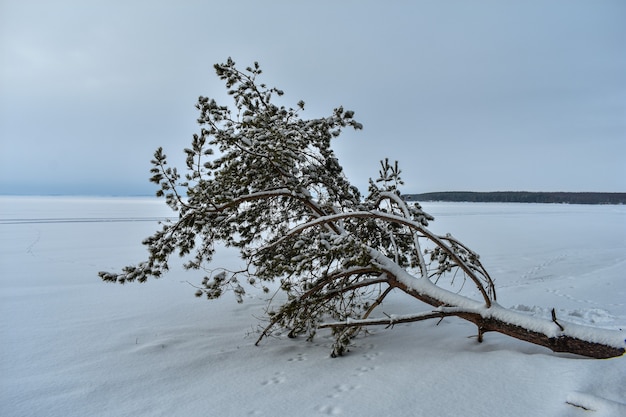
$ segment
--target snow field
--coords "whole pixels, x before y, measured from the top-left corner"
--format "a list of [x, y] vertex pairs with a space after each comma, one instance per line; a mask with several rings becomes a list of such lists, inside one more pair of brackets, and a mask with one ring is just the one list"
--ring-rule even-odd
[[[231, 293], [214, 302], [195, 298], [192, 284], [202, 277], [173, 267], [168, 276], [142, 284], [113, 285], [99, 281], [98, 270], [115, 270], [143, 259], [145, 251], [139, 242], [157, 228], [155, 219], [172, 215], [162, 201], [149, 198], [46, 198], [0, 197], [0, 416], [288, 416], [353, 415], [368, 416], [626, 416], [626, 359], [594, 360], [560, 354], [498, 334], [487, 333], [482, 344], [476, 342], [474, 326], [455, 318], [396, 326], [392, 329], [372, 327], [368, 336], [357, 339], [346, 357], [330, 359], [330, 335], [322, 330], [314, 343], [277, 336], [255, 347], [257, 323], [265, 303], [262, 294], [250, 294], [243, 304], [236, 304]], [[478, 252], [497, 285], [499, 304], [526, 314], [544, 316], [554, 307], [560, 320], [618, 330], [626, 326], [626, 207], [502, 204], [426, 203], [423, 208], [436, 217], [430, 229], [438, 233], [450, 232]], [[405, 314], [429, 309], [402, 294], [394, 294], [378, 313]], [[234, 266], [239, 261], [228, 251], [216, 258], [216, 266]]]

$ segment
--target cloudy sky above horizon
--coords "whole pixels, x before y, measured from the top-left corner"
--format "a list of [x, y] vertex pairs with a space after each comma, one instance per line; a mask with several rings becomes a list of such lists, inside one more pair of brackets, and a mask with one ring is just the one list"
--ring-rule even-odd
[[147, 195], [156, 191], [148, 180], [151, 154], [160, 145], [173, 160], [184, 161], [183, 149], [197, 130], [195, 103], [200, 94], [231, 104], [211, 66], [232, 57], [242, 68], [258, 61], [264, 71], [262, 81], [285, 90], [284, 104], [294, 106], [301, 99], [307, 103], [303, 118], [326, 116], [338, 105], [354, 110], [365, 130], [343, 134], [333, 145], [349, 179], [364, 192], [368, 178], [377, 176], [379, 159], [400, 160], [407, 193], [455, 190], [482, 191], [514, 190], [626, 192], [626, 2], [620, 0], [486, 1], [329, 1], [212, 1], [138, 1], [0, 0], [0, 194], [66, 194]]

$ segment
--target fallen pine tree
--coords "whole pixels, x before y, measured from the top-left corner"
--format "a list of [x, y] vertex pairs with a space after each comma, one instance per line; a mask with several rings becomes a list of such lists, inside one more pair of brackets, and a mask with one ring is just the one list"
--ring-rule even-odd
[[[330, 117], [307, 120], [299, 118], [305, 104], [299, 101], [297, 110], [272, 104], [273, 97], [282, 95], [283, 91], [257, 83], [256, 78], [262, 72], [257, 64], [240, 72], [230, 58], [227, 63], [214, 66], [235, 102], [234, 111], [202, 96], [198, 102], [200, 133], [193, 136], [191, 147], [186, 149], [186, 172], [183, 178], [176, 168], [169, 167], [161, 147], [154, 154], [151, 181], [161, 186], [157, 193], [179, 216], [177, 220], [164, 223], [162, 229], [143, 241], [150, 254], [145, 262], [123, 268], [121, 273], [99, 272], [104, 281], [123, 283], [161, 277], [169, 268], [168, 259], [174, 253], [186, 259], [185, 268], [209, 271], [197, 288], [196, 295], [217, 298], [231, 290], [242, 303], [246, 285], [269, 292], [269, 282], [277, 282], [287, 297], [283, 303], [274, 303], [272, 297], [267, 309], [268, 323], [261, 331], [257, 344], [278, 329], [287, 329], [290, 337], [305, 335], [311, 340], [319, 328], [331, 328], [335, 337], [332, 356], [343, 355], [352, 340], [365, 326], [394, 324], [454, 316], [476, 324], [479, 342], [485, 333], [495, 331], [560, 352], [567, 352], [597, 358], [621, 356], [626, 348], [624, 333], [559, 322], [553, 312], [552, 320], [533, 318], [497, 305], [495, 285], [475, 253], [450, 235], [438, 236], [427, 230], [428, 222], [434, 219], [417, 204], [408, 204], [401, 197], [399, 187], [403, 184], [397, 162], [382, 161], [378, 180], [371, 181], [366, 197], [350, 184], [330, 147], [331, 140], [347, 127], [361, 129], [352, 112], [337, 107]], [[393, 289], [399, 289], [434, 308], [412, 315], [370, 318]], [[246, 263], [244, 270], [209, 269], [218, 242], [237, 249]], [[442, 288], [444, 280], [472, 282], [481, 298], [476, 300]]]

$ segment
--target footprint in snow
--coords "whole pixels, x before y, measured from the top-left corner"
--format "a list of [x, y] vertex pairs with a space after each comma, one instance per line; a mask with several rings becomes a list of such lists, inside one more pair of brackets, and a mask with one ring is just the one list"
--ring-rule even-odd
[[342, 394], [359, 389], [361, 387], [358, 385], [339, 384], [334, 386], [334, 392], [331, 394], [327, 396], [330, 398], [339, 398]]
[[264, 385], [274, 385], [283, 383], [287, 380], [286, 379], [283, 372], [276, 372], [274, 376], [269, 379], [262, 382], [261, 384]]
[[289, 358], [288, 361], [299, 362], [308, 360], [306, 354], [302, 353], [298, 353], [296, 357]]
[[322, 405], [316, 407], [316, 411], [326, 415], [337, 415], [341, 414], [341, 409], [338, 407], [333, 406], [329, 405]]
[[372, 352], [370, 353], [364, 354], [363, 357], [367, 360], [371, 361], [376, 360], [378, 356], [382, 353], [378, 352]]
[[379, 367], [371, 366], [361, 366], [363, 367], [358, 367], [354, 376], [361, 376], [369, 372], [376, 370]]

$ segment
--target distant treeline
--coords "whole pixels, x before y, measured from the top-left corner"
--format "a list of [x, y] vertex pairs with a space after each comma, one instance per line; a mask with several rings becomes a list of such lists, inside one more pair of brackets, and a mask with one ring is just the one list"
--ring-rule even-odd
[[514, 192], [437, 192], [417, 194], [408, 194], [403, 197], [408, 201], [435, 201], [458, 202], [500, 202], [523, 203], [596, 204], [626, 204], [626, 193], [608, 193], [586, 192], [529, 192], [518, 191]]

